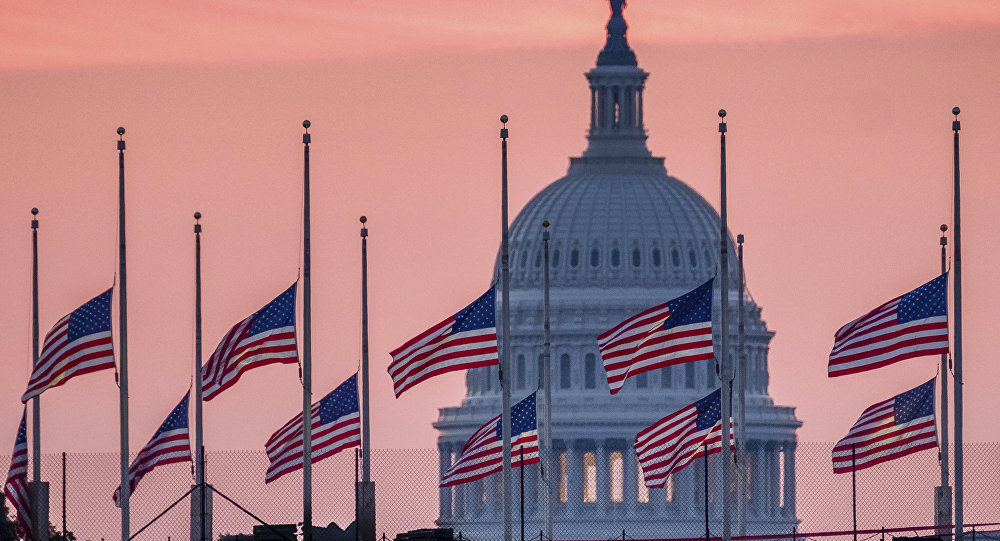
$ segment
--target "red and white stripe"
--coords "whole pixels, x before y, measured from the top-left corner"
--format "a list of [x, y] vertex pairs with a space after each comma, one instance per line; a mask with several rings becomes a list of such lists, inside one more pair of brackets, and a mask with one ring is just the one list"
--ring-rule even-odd
[[649, 309], [627, 319], [598, 337], [598, 345], [606, 373], [611, 394], [617, 394], [628, 377], [667, 366], [713, 358], [714, 354], [712, 343], [712, 322], [708, 321], [664, 329], [664, 323], [671, 313], [667, 303]]
[[[361, 435], [360, 412], [355, 412], [343, 416], [328, 424], [322, 426], [319, 412], [320, 401], [312, 405], [311, 414], [312, 464], [348, 448], [360, 446]], [[266, 443], [266, 450], [270, 464], [265, 476], [265, 483], [269, 483], [288, 473], [302, 469], [303, 465], [304, 443], [302, 414], [300, 413], [272, 435]]]
[[898, 323], [897, 307], [903, 296], [899, 296], [840, 328], [835, 335], [835, 342], [829, 358], [828, 376], [833, 377], [865, 371], [888, 365], [906, 359], [926, 355], [945, 354], [949, 352], [948, 320], [946, 315], [911, 321], [903, 324]]
[[389, 373], [393, 380], [395, 396], [399, 397], [404, 391], [429, 378], [445, 373], [459, 370], [498, 365], [498, 352], [496, 327], [466, 331], [452, 334], [452, 329], [456, 321], [454, 316], [448, 318], [412, 339], [390, 353], [393, 360], [388, 369]]
[[34, 368], [26, 390], [21, 399], [25, 402], [51, 388], [60, 386], [73, 377], [102, 370], [115, 368], [112, 334], [110, 330], [87, 335], [72, 341], [67, 340], [71, 314], [61, 318], [46, 335], [38, 361]]
[[847, 473], [852, 471], [852, 443], [855, 448], [855, 457], [856, 469], [862, 469], [926, 449], [936, 448], [938, 444], [937, 440], [936, 423], [934, 414], [914, 419], [910, 422], [898, 425], [895, 424], [895, 397], [875, 404], [866, 409], [847, 435], [837, 443], [832, 452], [834, 473]]
[[[157, 434], [146, 444], [129, 467], [129, 478], [130, 496], [135, 494], [136, 487], [143, 477], [157, 467], [168, 464], [192, 461], [189, 433], [188, 427], [178, 429]], [[114, 492], [113, 499], [117, 506], [122, 489], [119, 485]]]
[[246, 335], [255, 318], [251, 316], [231, 328], [210, 357], [202, 371], [203, 400], [208, 401], [235, 384], [246, 371], [271, 364], [293, 364], [298, 362], [295, 329], [294, 325], [277, 328], [250, 336]]
[[[487, 477], [502, 470], [503, 441], [497, 438], [497, 424], [502, 416], [498, 415], [489, 421], [475, 432], [466, 443], [456, 461], [445, 473], [440, 482], [439, 487], [446, 487], [470, 482]], [[539, 462], [538, 443], [538, 433], [536, 429], [517, 435], [511, 441], [511, 467], [520, 467], [523, 447], [523, 464], [528, 465]]]
[[[691, 404], [658, 421], [640, 432], [635, 439], [634, 446], [643, 474], [644, 482], [647, 487], [659, 487], [664, 486], [670, 474], [680, 471], [695, 459], [705, 456], [706, 446], [709, 455], [721, 452], [722, 431], [721, 433], [721, 420], [710, 428], [698, 431], [696, 426], [697, 412], [695, 405]], [[731, 429], [730, 434], [730, 447], [736, 449]]]
[[[27, 442], [26, 438], [21, 442], [19, 437], [15, 442], [10, 466], [3, 490], [7, 500], [11, 505], [16, 515], [16, 534], [26, 541], [30, 541], [33, 539], [31, 531], [30, 497], [28, 489], [27, 477], [28, 461]], [[19, 435], [25, 428], [26, 409], [25, 408], [19, 428]]]

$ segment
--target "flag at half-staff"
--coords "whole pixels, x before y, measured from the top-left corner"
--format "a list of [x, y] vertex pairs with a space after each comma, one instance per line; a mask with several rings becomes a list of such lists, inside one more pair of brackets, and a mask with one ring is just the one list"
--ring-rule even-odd
[[26, 407], [23, 411], [15, 442], [10, 466], [3, 489], [6, 499], [10, 502], [16, 514], [16, 535], [26, 541], [33, 540], [31, 530], [30, 499], [27, 479], [28, 457], [26, 431]]
[[845, 325], [837, 331], [833, 348], [829, 358], [828, 376], [833, 377], [865, 371], [885, 366], [906, 359], [922, 356], [945, 354], [949, 352], [948, 318], [947, 313], [947, 274], [943, 274], [933, 280], [901, 296], [891, 300]]
[[26, 390], [21, 399], [24, 403], [50, 388], [61, 386], [73, 377], [102, 370], [115, 368], [115, 362], [111, 331], [111, 288], [86, 303], [58, 321], [46, 335], [38, 361], [35, 365]]
[[627, 319], [613, 328], [598, 336], [598, 345], [606, 372], [611, 394], [617, 394], [628, 377], [667, 366], [713, 358], [712, 321], [713, 278], [691, 291], [664, 304], [656, 306]]
[[[190, 448], [190, 440], [188, 414], [189, 393], [186, 393], [182, 399], [164, 421], [146, 445], [142, 449], [129, 467], [129, 494], [134, 496], [136, 487], [143, 477], [159, 466], [173, 463], [192, 462], [192, 456]], [[121, 489], [120, 485], [115, 491], [113, 497], [114, 502], [118, 505]]]
[[296, 283], [252, 315], [233, 326], [225, 336], [202, 369], [203, 400], [208, 401], [236, 383], [243, 373], [254, 368], [276, 363], [285, 364], [294, 364], [298, 362], [295, 332], [295, 311]]
[[846, 436], [837, 443], [832, 452], [834, 473], [848, 473], [852, 471], [852, 461], [855, 469], [862, 469], [926, 449], [938, 447], [934, 406], [934, 379], [915, 388], [873, 405], [865, 410]]
[[461, 311], [422, 333], [390, 353], [393, 360], [389, 366], [388, 371], [393, 380], [395, 394], [397, 398], [406, 390], [428, 378], [449, 372], [499, 364], [496, 323], [496, 288], [495, 283], [480, 297]]
[[[311, 407], [311, 463], [315, 463], [348, 448], [360, 446], [361, 435], [360, 412], [358, 397], [357, 374], [354, 374], [339, 386]], [[266, 473], [265, 482], [269, 483], [288, 473], [303, 469], [304, 440], [303, 433], [303, 417], [300, 413], [273, 434], [266, 444], [266, 450], [270, 464]]]
[[[697, 458], [722, 452], [722, 429], [721, 388], [703, 398], [663, 418], [637, 434], [634, 444], [635, 451], [643, 473], [644, 482], [647, 487], [663, 487], [669, 475], [681, 470]], [[733, 435], [730, 431], [730, 448], [734, 449]]]
[[[462, 448], [460, 455], [444, 475], [439, 486], [444, 487], [475, 481], [501, 471], [503, 445], [501, 416], [497, 415], [482, 426], [472, 435]], [[539, 463], [536, 401], [536, 393], [532, 393], [511, 408], [511, 467]]]

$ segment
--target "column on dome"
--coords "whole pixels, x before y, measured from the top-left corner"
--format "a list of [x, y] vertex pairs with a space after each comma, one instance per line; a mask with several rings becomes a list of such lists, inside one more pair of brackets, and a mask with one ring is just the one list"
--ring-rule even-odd
[[794, 441], [786, 441], [783, 446], [784, 450], [784, 500], [783, 513], [786, 518], [793, 519], [796, 517], [796, 486], [795, 463], [795, 454], [797, 443]]
[[595, 502], [598, 513], [603, 513], [608, 511], [610, 500], [610, 471], [609, 458], [610, 454], [605, 440], [600, 439], [596, 441], [594, 449], [595, 457]]
[[636, 514], [636, 509], [638, 494], [638, 487], [639, 479], [637, 459], [633, 447], [629, 444], [627, 440], [620, 440], [623, 463], [622, 474], [622, 495], [626, 517], [634, 517]]
[[614, 102], [613, 89], [609, 86], [605, 86], [601, 89], [604, 96], [603, 105], [604, 109], [603, 114], [605, 128], [614, 128]]
[[767, 506], [769, 481], [767, 475], [764, 445], [761, 440], [750, 440], [748, 447], [753, 455], [753, 466], [754, 470], [752, 478], [753, 492], [751, 503], [752, 514], [754, 517], [761, 518], [765, 516], [765, 511]]
[[465, 516], [466, 490], [466, 485], [463, 484], [453, 486], [453, 518], [457, 520], [462, 520]]
[[778, 442], [768, 442], [766, 454], [768, 463], [768, 480], [769, 484], [768, 517], [778, 517], [780, 514], [780, 469], [779, 462], [780, 458], [779, 453], [780, 450]]
[[583, 497], [583, 457], [579, 447], [579, 442], [570, 439], [567, 443], [566, 453], [567, 461], [567, 489], [566, 514], [572, 517], [576, 517], [582, 503]]
[[590, 131], [593, 132], [597, 127], [597, 89], [592, 86], [590, 88]]
[[[441, 521], [449, 521], [452, 517], [452, 487], [443, 487], [438, 489], [440, 494], [439, 501], [439, 517]], [[444, 442], [439, 442], [438, 448], [439, 452], [439, 479], [442, 478], [447, 470], [451, 465], [451, 444]]]

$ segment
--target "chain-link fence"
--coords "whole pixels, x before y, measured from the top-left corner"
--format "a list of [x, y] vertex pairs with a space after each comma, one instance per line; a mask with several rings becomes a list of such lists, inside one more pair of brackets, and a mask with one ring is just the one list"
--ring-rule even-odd
[[[690, 476], [651, 491], [622, 481], [620, 461], [597, 462], [591, 457], [581, 457], [583, 476], [577, 485], [556, 479], [553, 489], [556, 539], [586, 540], [704, 537], [705, 498], [707, 494], [711, 536], [721, 534], [721, 487], [717, 454], [709, 462], [709, 491], [703, 490], [705, 463], [699, 459], [689, 466]], [[465, 487], [463, 492], [437, 488], [441, 460], [436, 449], [377, 449], [372, 452], [372, 478], [376, 486], [376, 530], [390, 539], [402, 532], [445, 524], [472, 541], [493, 541], [503, 539], [500, 474]], [[761, 470], [774, 490], [765, 495], [746, 493], [747, 534], [774, 535], [795, 533], [801, 539], [817, 532], [852, 531], [852, 475], [832, 473], [830, 444], [799, 443], [795, 449], [794, 475], [785, 475], [783, 460], [770, 471]], [[294, 524], [302, 520], [302, 473], [289, 474], [268, 485], [263, 482], [268, 460], [262, 451], [207, 452], [206, 479], [219, 493], [212, 496], [212, 537], [252, 533], [256, 521], [226, 497], [269, 524]], [[111, 500], [119, 479], [119, 462], [117, 454], [70, 454], [65, 457], [65, 477], [62, 455], [42, 456], [42, 479], [50, 484], [50, 521], [58, 532], [64, 525], [79, 541], [108, 541], [120, 538], [120, 512]], [[934, 487], [941, 483], [937, 452], [926, 451], [857, 472], [857, 522], [859, 530], [889, 529], [892, 536], [930, 533], [916, 530], [893, 531], [934, 524]], [[190, 490], [193, 480], [190, 464], [171, 464], [155, 470], [141, 481], [131, 499], [131, 530], [134, 534], [163, 512], [153, 524], [134, 537], [138, 540], [189, 540], [191, 506], [189, 498], [181, 498]], [[317, 463], [313, 469], [313, 524], [346, 528], [355, 518], [355, 453], [347, 451]], [[1000, 523], [1000, 443], [965, 444], [965, 524]], [[525, 538], [538, 538], [542, 525], [540, 466], [525, 467]], [[513, 537], [521, 537], [520, 472], [515, 469]], [[999, 527], [980, 527], [979, 539], [985, 539]], [[738, 516], [733, 513], [733, 534], [738, 534]], [[876, 533], [858, 536], [859, 540], [880, 536]]]

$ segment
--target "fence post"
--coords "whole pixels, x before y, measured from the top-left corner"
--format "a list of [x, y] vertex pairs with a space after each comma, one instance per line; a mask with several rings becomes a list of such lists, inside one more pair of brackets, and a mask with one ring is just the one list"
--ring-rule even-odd
[[885, 541], [885, 531], [884, 524], [881, 528], [881, 541]]

